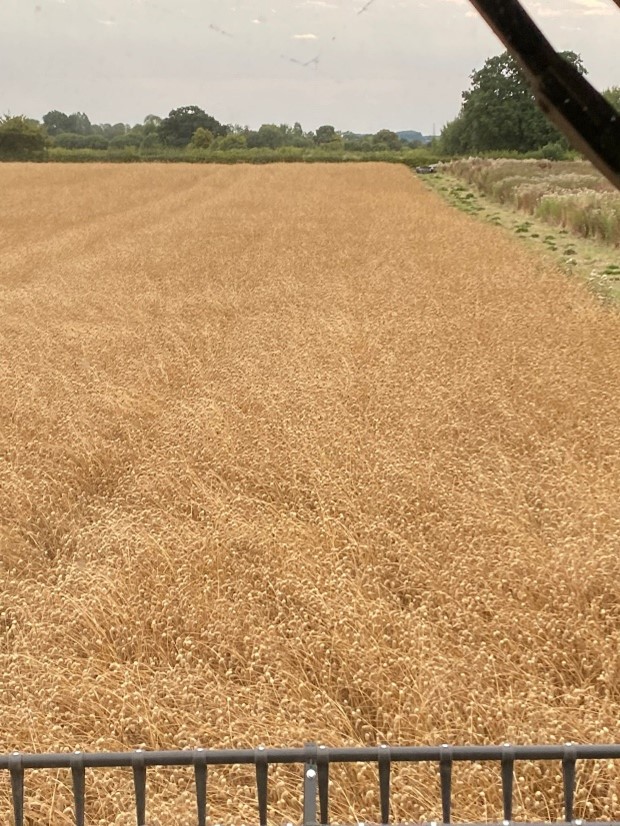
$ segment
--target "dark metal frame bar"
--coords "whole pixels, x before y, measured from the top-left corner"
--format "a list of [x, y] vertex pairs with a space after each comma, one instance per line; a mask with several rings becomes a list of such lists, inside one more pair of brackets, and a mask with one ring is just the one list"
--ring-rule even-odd
[[[439, 766], [442, 824], [451, 824], [452, 792], [452, 770], [455, 762], [475, 762], [492, 761], [500, 763], [503, 806], [503, 826], [512, 824], [514, 766], [516, 761], [560, 761], [562, 768], [564, 799], [564, 822], [581, 826], [582, 821], [574, 820], [574, 800], [577, 760], [620, 760], [620, 745], [580, 745], [574, 744], [543, 746], [452, 746], [426, 747], [388, 746], [329, 748], [311, 743], [302, 748], [227, 750], [142, 751], [109, 753], [0, 754], [0, 770], [9, 771], [15, 826], [25, 826], [24, 771], [40, 769], [67, 769], [71, 771], [76, 826], [85, 826], [86, 768], [132, 768], [137, 826], [146, 824], [147, 786], [148, 767], [189, 766], [194, 767], [198, 826], [207, 825], [207, 782], [209, 766], [255, 765], [259, 826], [268, 826], [268, 785], [269, 765], [303, 765], [303, 826], [327, 826], [329, 822], [329, 766], [333, 763], [377, 763], [379, 776], [380, 824], [390, 824], [390, 778], [392, 762], [432, 762]], [[620, 821], [605, 821], [606, 826], [620, 826]]]
[[[620, 116], [602, 95], [571, 65], [558, 54], [517, 0], [470, 0], [523, 69], [537, 101], [545, 113], [576, 148], [589, 158], [610, 181], [620, 189]], [[620, 0], [615, 1], [620, 8]]]

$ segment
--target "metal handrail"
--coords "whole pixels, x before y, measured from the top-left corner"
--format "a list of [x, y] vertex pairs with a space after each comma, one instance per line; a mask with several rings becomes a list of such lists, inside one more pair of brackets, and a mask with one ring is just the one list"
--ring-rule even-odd
[[[194, 770], [198, 826], [207, 825], [207, 783], [209, 766], [255, 765], [259, 826], [267, 826], [268, 808], [268, 769], [270, 765], [303, 765], [303, 826], [326, 826], [329, 822], [329, 767], [331, 763], [377, 763], [379, 776], [380, 824], [390, 824], [390, 776], [392, 763], [436, 762], [439, 768], [442, 817], [442, 823], [451, 824], [452, 794], [452, 767], [455, 762], [498, 762], [501, 767], [503, 826], [512, 823], [514, 766], [516, 761], [560, 761], [562, 765], [564, 818], [566, 823], [581, 824], [586, 822], [574, 819], [574, 801], [577, 760], [620, 760], [620, 744], [598, 745], [567, 744], [522, 746], [507, 744], [499, 746], [401, 746], [343, 747], [329, 748], [311, 743], [299, 748], [209, 749], [91, 753], [82, 752], [38, 754], [15, 753], [0, 755], [0, 770], [7, 770], [10, 775], [13, 810], [15, 826], [24, 826], [24, 775], [27, 770], [48, 769], [67, 769], [71, 771], [76, 826], [85, 826], [86, 768], [132, 768], [137, 826], [144, 826], [146, 819], [147, 767], [192, 766]], [[620, 821], [605, 821], [606, 826], [620, 826]]]

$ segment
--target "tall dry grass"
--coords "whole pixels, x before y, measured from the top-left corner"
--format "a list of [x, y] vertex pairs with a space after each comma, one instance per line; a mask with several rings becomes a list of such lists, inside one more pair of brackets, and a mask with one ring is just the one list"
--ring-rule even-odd
[[620, 245], [620, 196], [613, 186], [587, 161], [571, 161], [557, 162], [534, 160], [488, 159], [472, 158], [457, 160], [442, 166], [446, 171], [474, 186], [501, 204], [507, 204], [556, 226], [565, 228], [579, 236], [600, 241], [615, 246]]
[[[191, 167], [63, 167], [1, 166], [0, 372], [1, 748], [7, 750], [166, 748], [300, 744], [312, 737], [327, 744], [617, 741], [620, 706], [620, 428], [620, 328], [619, 317], [503, 233], [454, 211], [401, 168], [383, 166]], [[497, 819], [502, 811], [497, 766], [456, 767], [455, 818]], [[394, 771], [393, 817], [402, 820], [438, 818], [440, 811], [436, 768], [423, 766]], [[374, 768], [334, 768], [333, 815], [337, 821], [375, 819], [379, 811]], [[561, 805], [559, 766], [522, 765], [517, 770], [516, 817], [556, 817]], [[150, 824], [193, 823], [191, 775], [179, 770], [154, 774], [150, 789]], [[63, 772], [27, 774], [29, 823], [70, 824], [70, 779]], [[252, 771], [212, 772], [210, 796], [214, 822], [255, 821]], [[126, 774], [98, 772], [88, 778], [90, 823], [132, 823], [130, 780]], [[618, 817], [618, 767], [582, 766], [577, 797], [580, 817]], [[270, 819], [299, 819], [299, 775], [281, 769], [271, 785]], [[0, 787], [0, 817], [7, 820], [9, 788]]]

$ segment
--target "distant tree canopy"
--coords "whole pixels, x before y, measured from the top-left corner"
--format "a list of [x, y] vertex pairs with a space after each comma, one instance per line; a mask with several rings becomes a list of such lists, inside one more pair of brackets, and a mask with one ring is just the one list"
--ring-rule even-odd
[[57, 110], [52, 110], [43, 116], [43, 123], [49, 135], [53, 137], [59, 134], [70, 132], [70, 119], [68, 115]]
[[130, 133], [116, 135], [109, 140], [109, 147], [116, 149], [127, 149], [133, 147], [140, 147], [142, 143], [142, 137], [140, 134], [129, 132]]
[[[446, 154], [459, 154], [511, 150], [521, 152], [529, 152], [550, 144], [565, 144], [565, 139], [547, 119], [538, 106], [521, 69], [507, 51], [500, 55], [488, 59], [482, 68], [471, 75], [471, 88], [463, 93], [463, 103], [459, 116], [446, 126], [441, 133], [441, 147]], [[581, 57], [572, 51], [561, 52], [562, 57], [573, 65], [582, 74], [586, 73]]]
[[228, 134], [227, 136], [215, 139], [215, 147], [221, 150], [243, 149], [247, 148], [247, 137], [243, 134]]
[[604, 96], [613, 107], [620, 112], [620, 86], [614, 86], [603, 92]]
[[151, 134], [158, 133], [159, 128], [162, 122], [162, 118], [158, 116], [153, 114], [148, 114], [145, 118], [143, 122], [143, 131], [145, 136]]
[[276, 149], [286, 144], [286, 137], [284, 132], [281, 127], [275, 124], [264, 124], [256, 131], [250, 131], [247, 137], [247, 146], [250, 148], [265, 148]]
[[186, 106], [171, 111], [168, 117], [161, 121], [158, 130], [161, 141], [167, 146], [182, 147], [189, 145], [196, 130], [202, 128], [209, 131], [215, 136], [223, 136], [227, 134], [227, 127], [223, 125], [212, 116], [196, 106]]
[[332, 125], [322, 125], [316, 130], [315, 141], [317, 145], [324, 145], [332, 143], [339, 138], [338, 134]]
[[[284, 146], [299, 147], [314, 146], [313, 138], [305, 134], [299, 122], [292, 127], [287, 124], [264, 124], [257, 130], [252, 130], [248, 128], [232, 127], [231, 131], [236, 135], [242, 135], [245, 139], [244, 145], [248, 148], [264, 148], [277, 149]], [[240, 145], [228, 142], [229, 148], [240, 148]]]
[[107, 149], [110, 141], [104, 136], [100, 134], [82, 135], [71, 132], [64, 132], [56, 135], [52, 140], [53, 145], [67, 149]]
[[387, 129], [382, 129], [373, 136], [372, 141], [373, 145], [380, 148], [395, 151], [400, 151], [402, 148], [402, 142], [396, 133]]
[[87, 115], [81, 112], [76, 112], [68, 115], [58, 110], [52, 110], [43, 116], [42, 120], [48, 134], [52, 137], [67, 133], [83, 135], [89, 135], [93, 133], [94, 129]]
[[[301, 123], [287, 124], [264, 123], [256, 130], [239, 124], [223, 124], [197, 106], [187, 106], [172, 110], [166, 119], [154, 114], [147, 115], [141, 123], [93, 123], [84, 112], [66, 113], [56, 109], [48, 112], [43, 116], [43, 136], [54, 150], [90, 150], [97, 151], [114, 150], [117, 156], [125, 151], [132, 156], [138, 151], [153, 155], [158, 152], [173, 154], [178, 150], [195, 150], [232, 151], [260, 149], [276, 151], [287, 149], [317, 149], [329, 151], [376, 152], [395, 152], [413, 145], [391, 130], [383, 129], [375, 134], [340, 133], [333, 125], [324, 124], [314, 132], [304, 130]], [[415, 132], [409, 132], [405, 135], [420, 135]], [[36, 120], [31, 122], [40, 127]]]
[[205, 149], [210, 147], [214, 139], [213, 133], [209, 130], [199, 126], [192, 135], [191, 145], [196, 148], [201, 148]]
[[92, 133], [100, 135], [109, 140], [113, 139], [120, 136], [124, 136], [131, 131], [131, 127], [127, 124], [118, 122], [120, 123], [112, 124], [106, 123], [92, 126]]
[[84, 135], [88, 135], [92, 133], [92, 125], [87, 115], [81, 112], [77, 112], [69, 115], [69, 127], [68, 131], [78, 134]]
[[22, 116], [8, 117], [0, 118], [0, 157], [7, 159], [24, 160], [36, 160], [42, 158], [46, 149], [46, 136], [41, 126], [36, 122]]

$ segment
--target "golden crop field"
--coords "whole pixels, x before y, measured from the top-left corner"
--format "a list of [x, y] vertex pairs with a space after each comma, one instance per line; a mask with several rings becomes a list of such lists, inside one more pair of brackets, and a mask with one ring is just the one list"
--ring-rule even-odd
[[[453, 210], [403, 167], [383, 165], [189, 166], [70, 166], [0, 165], [0, 604], [0, 749], [30, 751], [300, 745], [312, 738], [329, 745], [617, 741], [620, 706], [620, 316], [501, 230]], [[501, 820], [499, 767], [459, 764], [455, 769], [455, 819]], [[436, 766], [401, 766], [393, 770], [393, 816], [396, 820], [441, 819]], [[333, 767], [332, 815], [335, 821], [377, 820], [379, 810], [375, 767]], [[191, 771], [149, 772], [149, 825], [166, 826], [195, 822]], [[561, 813], [560, 766], [517, 765], [515, 818], [552, 819]], [[67, 772], [30, 772], [26, 775], [28, 824], [71, 824], [70, 779]], [[211, 772], [209, 792], [213, 822], [255, 822], [253, 769]], [[130, 772], [88, 773], [89, 823], [134, 823]], [[577, 817], [619, 816], [620, 767], [599, 763], [580, 766]], [[299, 820], [300, 769], [271, 775], [270, 821]], [[9, 783], [5, 773], [0, 790], [0, 819], [8, 823]]]

